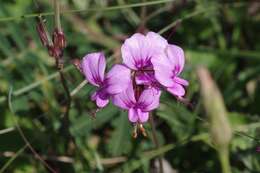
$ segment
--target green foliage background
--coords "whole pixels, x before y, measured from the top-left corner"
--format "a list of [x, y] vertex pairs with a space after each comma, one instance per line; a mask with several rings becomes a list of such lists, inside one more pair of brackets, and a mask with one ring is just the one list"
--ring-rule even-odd
[[[58, 172], [66, 173], [101, 172], [153, 172], [156, 166], [155, 161], [159, 155], [163, 155], [164, 160], [169, 166], [171, 171], [195, 173], [217, 173], [221, 172], [220, 164], [209, 134], [209, 126], [200, 95], [200, 88], [196, 70], [197, 66], [204, 65], [209, 69], [223, 96], [228, 112], [228, 117], [234, 133], [230, 146], [230, 160], [233, 173], [255, 173], [260, 172], [260, 154], [255, 150], [260, 144], [260, 91], [259, 87], [260, 59], [260, 12], [259, 3], [251, 1], [238, 1], [198, 0], [194, 1], [186, 0], [162, 0], [158, 3], [151, 5], [155, 1], [119, 0], [61, 0], [63, 11], [78, 9], [86, 10], [62, 13], [62, 25], [67, 38], [68, 46], [65, 51], [65, 73], [70, 91], [76, 88], [85, 78], [71, 65], [71, 60], [75, 58], [81, 58], [87, 53], [95, 51], [104, 51], [110, 65], [115, 62], [120, 62], [120, 45], [124, 39], [136, 32], [144, 20], [141, 14], [146, 7], [146, 29], [161, 33], [166, 38], [170, 35], [177, 20], [181, 21], [175, 32], [169, 39], [170, 43], [179, 45], [185, 50], [186, 58], [186, 64], [183, 77], [190, 81], [186, 98], [193, 103], [194, 108], [190, 109], [180, 103], [172, 96], [166, 93], [162, 95], [160, 108], [154, 113], [156, 124], [156, 130], [161, 148], [155, 149], [151, 135], [151, 128], [149, 124], [144, 124], [148, 134], [147, 138], [139, 136], [136, 140], [132, 138], [132, 125], [128, 122], [127, 115], [111, 105], [98, 112], [95, 120], [90, 116], [95, 107], [89, 98], [93, 88], [87, 84], [73, 96], [71, 112], [69, 118], [70, 122], [69, 131], [75, 141], [75, 146], [61, 130], [61, 117], [65, 104], [65, 95], [56, 70], [54, 59], [49, 57], [47, 51], [41, 44], [35, 29], [36, 23], [37, 9], [34, 2], [29, 0], [1, 0], [0, 5], [0, 145], [0, 172], [28, 173], [32, 172], [43, 173], [48, 171], [43, 165], [32, 153], [22, 139], [15, 126], [16, 121], [35, 150], [54, 169]], [[42, 12], [53, 12], [51, 1], [37, 0]], [[50, 31], [53, 26], [53, 16], [48, 13], [45, 17]], [[11, 102], [14, 112], [12, 113], [8, 105], [8, 93], [13, 95]], [[126, 5], [142, 2], [136, 7]], [[9, 93], [11, 86], [14, 92]]]

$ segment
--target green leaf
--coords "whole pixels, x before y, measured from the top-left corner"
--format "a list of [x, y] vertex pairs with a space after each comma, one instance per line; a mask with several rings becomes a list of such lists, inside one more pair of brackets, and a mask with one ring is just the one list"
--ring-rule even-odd
[[121, 111], [120, 116], [115, 119], [113, 123], [114, 130], [111, 137], [109, 141], [108, 148], [109, 153], [114, 156], [118, 156], [119, 155], [128, 153], [131, 149], [131, 137], [132, 139], [131, 132], [131, 123], [128, 121], [127, 114], [126, 112]]

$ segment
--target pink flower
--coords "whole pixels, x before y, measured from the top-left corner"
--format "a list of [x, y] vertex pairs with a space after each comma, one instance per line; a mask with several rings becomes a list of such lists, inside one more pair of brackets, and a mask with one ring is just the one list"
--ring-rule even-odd
[[113, 96], [112, 100], [113, 104], [123, 109], [128, 110], [128, 115], [129, 121], [130, 121], [134, 123], [143, 123], [147, 121], [149, 117], [149, 111], [156, 109], [159, 105], [159, 100], [161, 93], [162, 92], [156, 92], [152, 91], [155, 89], [146, 89], [142, 91], [139, 98], [136, 98], [135, 95], [132, 84], [131, 84], [126, 90], [119, 94]]
[[158, 34], [153, 32], [148, 32], [146, 36], [139, 33], [134, 34], [134, 35], [127, 39], [125, 41], [121, 48], [123, 63], [131, 69], [134, 70], [141, 70], [147, 67], [151, 66], [151, 58], [155, 57], [162, 53], [167, 45], [167, 40], [166, 40]]
[[114, 65], [110, 71], [105, 75], [106, 62], [104, 54], [99, 52], [88, 54], [84, 57], [80, 65], [76, 63], [76, 66], [82, 71], [89, 83], [99, 88], [92, 94], [91, 99], [96, 102], [97, 106], [101, 108], [107, 105], [111, 97], [113, 104], [125, 110], [128, 110], [128, 117], [130, 121], [140, 128], [140, 130], [144, 132], [142, 124], [148, 120], [149, 116], [149, 112], [159, 107], [160, 101], [161, 89], [165, 89], [181, 100], [185, 93], [185, 88], [189, 82], [179, 77], [184, 67], [185, 60], [183, 51], [180, 47], [170, 44], [162, 37], [158, 34], [153, 32], [149, 32], [145, 35], [137, 33], [125, 40], [125, 41], [121, 48], [122, 57], [124, 65]]
[[183, 71], [185, 61], [184, 54], [183, 50], [179, 47], [175, 45], [171, 45], [169, 44], [166, 49], [164, 54], [160, 54], [160, 56], [151, 59], [152, 63], [154, 69], [155, 77], [159, 83], [165, 87], [166, 87], [167, 91], [178, 97], [181, 97], [185, 95], [185, 91], [184, 87], [189, 85], [188, 81], [185, 80], [177, 76]]
[[87, 54], [83, 59], [81, 63], [81, 66], [83, 73], [88, 81], [88, 82], [97, 87], [98, 87], [97, 91], [92, 94], [91, 99], [96, 102], [97, 106], [101, 108], [107, 105], [109, 101], [110, 96], [113, 95], [117, 94], [125, 90], [128, 86], [131, 80], [130, 77], [130, 70], [126, 67], [122, 65], [114, 65], [110, 71], [105, 75], [105, 73], [106, 63], [104, 54], [100, 52], [95, 53]]
[[125, 41], [121, 48], [123, 63], [131, 69], [138, 72], [135, 76], [136, 84], [140, 84], [148, 85], [153, 84], [154, 80], [155, 82], [153, 70], [152, 69], [151, 58], [154, 58], [158, 56], [163, 52], [167, 45], [167, 40], [166, 40], [158, 34], [153, 32], [149, 32], [145, 35], [143, 35], [139, 33], [134, 34], [134, 35], [127, 39]]

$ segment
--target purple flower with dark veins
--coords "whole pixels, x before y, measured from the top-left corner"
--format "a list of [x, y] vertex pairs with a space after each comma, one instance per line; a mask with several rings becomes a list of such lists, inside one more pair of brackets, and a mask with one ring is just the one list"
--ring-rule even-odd
[[188, 86], [188, 81], [179, 77], [184, 67], [185, 60], [183, 51], [179, 46], [168, 44], [167, 40], [162, 37], [158, 34], [153, 32], [149, 32], [145, 35], [137, 33], [125, 40], [121, 48], [122, 57], [123, 61], [123, 65], [118, 64], [113, 66], [109, 72], [105, 74], [106, 63], [104, 54], [100, 52], [88, 54], [84, 57], [80, 64], [76, 61], [76, 66], [85, 76], [89, 83], [97, 87], [97, 90], [92, 94], [91, 98], [99, 108], [106, 106], [111, 98], [114, 105], [118, 106], [120, 108], [128, 111], [128, 118], [130, 122], [134, 123], [134, 135], [136, 138], [138, 129], [146, 136], [145, 130], [143, 124], [149, 120], [149, 112], [159, 107], [160, 101], [161, 89], [165, 89], [178, 98], [178, 100], [184, 100], [183, 96], [185, 95], [185, 87]]
[[179, 98], [181, 98], [185, 95], [185, 91], [184, 87], [188, 86], [188, 81], [179, 77], [179, 76], [182, 71], [184, 67], [185, 59], [183, 50], [179, 47], [178, 46], [169, 44], [166, 49], [164, 54], [162, 54], [158, 57], [154, 58], [151, 59], [154, 69], [155, 77], [159, 83], [165, 87], [170, 93]]
[[84, 74], [88, 82], [97, 87], [98, 87], [97, 91], [92, 94], [91, 99], [92, 101], [96, 101], [96, 105], [101, 108], [106, 106], [108, 104], [110, 96], [116, 95], [117, 94], [127, 89], [128, 86], [131, 80], [130, 77], [130, 70], [126, 67], [124, 65], [120, 65], [118, 64], [113, 66], [109, 72], [105, 75], [105, 73], [106, 63], [104, 54], [100, 52], [96, 52], [98, 53], [91, 53], [86, 55], [83, 59], [81, 63], [81, 67]]
[[164, 50], [167, 46], [168, 45], [167, 40], [162, 37], [158, 34], [153, 32], [149, 32], [145, 35], [138, 33], [135, 34], [129, 38], [125, 40], [125, 41], [121, 48], [123, 63], [128, 67], [136, 72], [135, 79], [137, 84], [152, 85], [153, 85], [155, 81], [153, 69], [152, 68], [151, 59], [157, 57], [164, 52]]
[[112, 99], [113, 104], [123, 109], [128, 110], [128, 115], [129, 121], [134, 122], [132, 123], [137, 123], [141, 124], [147, 121], [149, 117], [149, 111], [151, 111], [159, 107], [159, 99], [161, 94], [160, 90], [159, 92], [154, 92], [152, 88], [143, 90], [138, 99], [137, 97], [136, 99], [132, 84], [130, 84], [128, 88], [126, 90], [119, 94], [113, 96]]

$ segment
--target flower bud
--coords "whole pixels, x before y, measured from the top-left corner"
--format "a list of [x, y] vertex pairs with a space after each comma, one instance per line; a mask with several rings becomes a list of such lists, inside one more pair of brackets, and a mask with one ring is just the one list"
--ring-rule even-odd
[[209, 71], [205, 68], [204, 67], [200, 67], [197, 71], [198, 76], [201, 84], [201, 91], [203, 102], [205, 109], [210, 121], [210, 127], [212, 139], [213, 141], [217, 146], [219, 148], [227, 147], [232, 137], [232, 131], [227, 117], [227, 113], [222, 96], [218, 88], [210, 75]]
[[53, 35], [53, 42], [54, 46], [60, 49], [64, 49], [66, 46], [66, 39], [64, 34], [63, 31], [60, 31], [56, 28], [54, 31], [52, 37]]
[[41, 21], [43, 20], [39, 20], [36, 26], [36, 29], [38, 33], [40, 39], [43, 46], [47, 46], [48, 44], [48, 39], [47, 35], [44, 25], [45, 24]]

